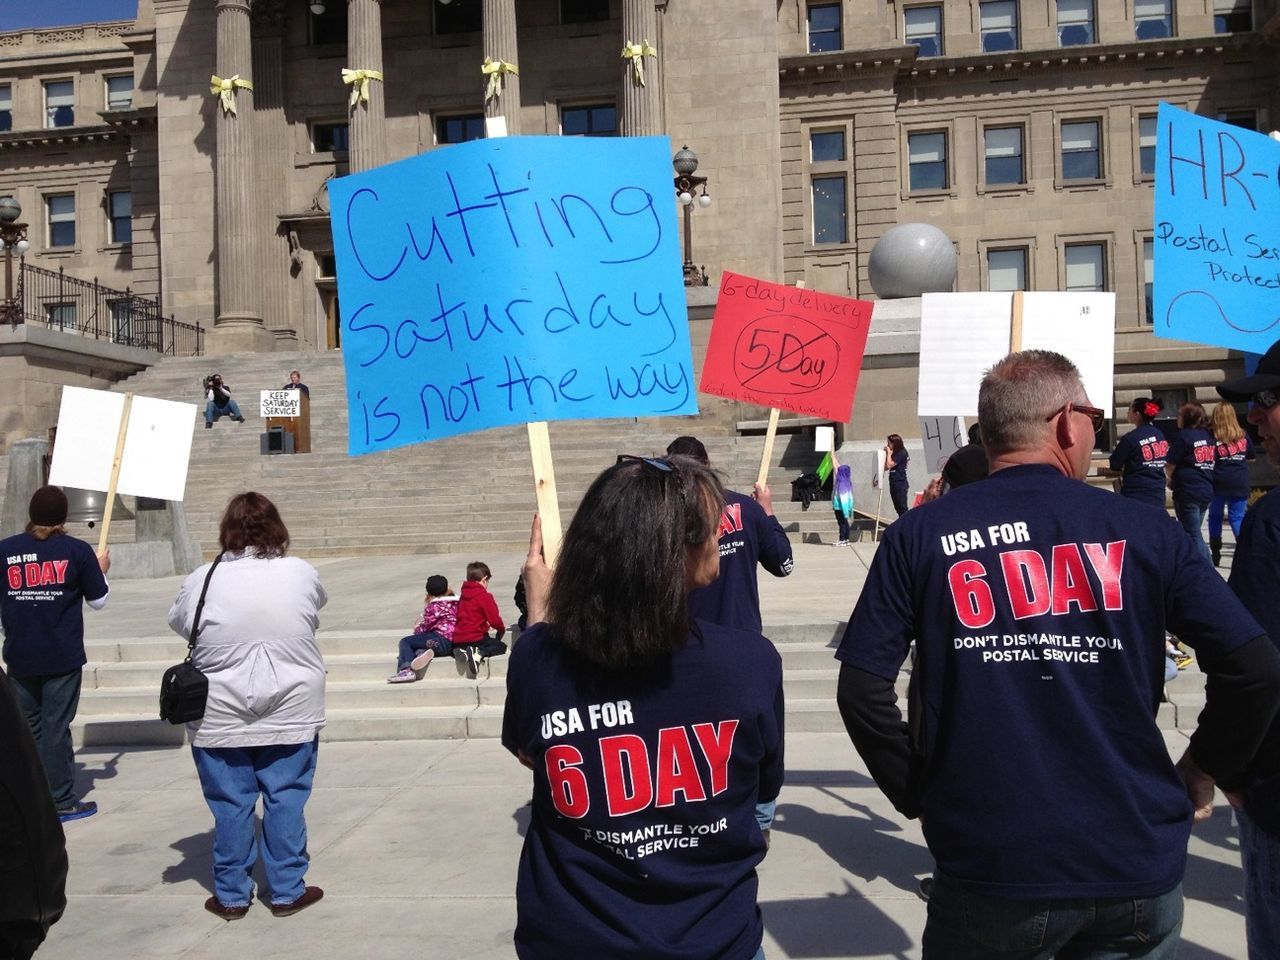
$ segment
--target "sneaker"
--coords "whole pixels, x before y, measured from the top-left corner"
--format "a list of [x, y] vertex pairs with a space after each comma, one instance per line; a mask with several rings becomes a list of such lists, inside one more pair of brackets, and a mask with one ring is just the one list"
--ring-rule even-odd
[[59, 808], [57, 812], [60, 822], [64, 823], [89, 817], [97, 813], [98, 808], [96, 802], [90, 801], [76, 801], [67, 807]]
[[478, 677], [478, 672], [476, 658], [476, 653], [474, 644], [469, 644], [460, 647], [455, 650], [455, 655], [459, 657], [461, 662], [464, 667], [467, 679], [474, 680]]
[[926, 903], [930, 900], [935, 881], [933, 876], [925, 876], [919, 882], [919, 891], [922, 898]]
[[206, 429], [211, 429], [213, 426], [213, 422], [211, 421], [206, 420], [206, 421], [205, 425]]
[[242, 416], [237, 417], [233, 418], [237, 423], [241, 423], [245, 422], [245, 418]]
[[387, 683], [410, 683], [417, 680], [417, 676], [411, 668], [406, 668], [399, 671], [394, 675], [387, 679]]
[[434, 656], [434, 651], [428, 649], [420, 653], [411, 661], [410, 668], [416, 673], [424, 673]]
[[1179, 670], [1185, 670], [1195, 662], [1192, 656], [1181, 652], [1172, 658], [1177, 666]]

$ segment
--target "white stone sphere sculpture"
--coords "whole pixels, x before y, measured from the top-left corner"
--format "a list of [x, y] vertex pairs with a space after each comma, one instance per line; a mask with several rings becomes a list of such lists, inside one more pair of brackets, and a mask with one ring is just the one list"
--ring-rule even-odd
[[928, 292], [948, 292], [952, 290], [957, 270], [957, 258], [953, 244], [942, 230], [927, 223], [906, 223], [894, 226], [884, 233], [872, 249], [868, 264], [869, 280], [878, 298], [887, 299], [916, 297]]

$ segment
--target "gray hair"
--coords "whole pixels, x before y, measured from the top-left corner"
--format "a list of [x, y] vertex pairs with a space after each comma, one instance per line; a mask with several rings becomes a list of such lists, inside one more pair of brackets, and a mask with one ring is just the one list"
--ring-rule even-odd
[[978, 412], [982, 441], [989, 453], [1001, 453], [1037, 447], [1047, 435], [1046, 420], [1067, 403], [1084, 402], [1085, 392], [1078, 368], [1062, 354], [1044, 350], [1027, 350], [1007, 355], [987, 371], [980, 386]]

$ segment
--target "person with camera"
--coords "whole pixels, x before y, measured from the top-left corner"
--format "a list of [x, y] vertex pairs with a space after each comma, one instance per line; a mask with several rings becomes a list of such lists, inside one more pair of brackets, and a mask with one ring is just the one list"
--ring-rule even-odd
[[205, 418], [207, 429], [212, 428], [214, 422], [222, 416], [229, 416], [236, 422], [244, 423], [244, 418], [236, 402], [231, 395], [231, 389], [224, 383], [220, 373], [214, 373], [204, 379], [204, 388], [206, 396]]

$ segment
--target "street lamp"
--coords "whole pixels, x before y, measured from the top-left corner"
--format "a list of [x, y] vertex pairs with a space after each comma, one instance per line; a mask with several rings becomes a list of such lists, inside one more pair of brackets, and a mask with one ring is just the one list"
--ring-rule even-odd
[[3, 249], [5, 265], [5, 291], [4, 318], [14, 327], [23, 322], [22, 310], [14, 295], [13, 288], [12, 255], [15, 250], [21, 259], [30, 247], [26, 235], [27, 224], [18, 221], [21, 214], [21, 205], [12, 197], [0, 197], [0, 249]]
[[[708, 286], [708, 278], [704, 268], [700, 270], [693, 264], [691, 248], [691, 217], [695, 201], [697, 205], [705, 209], [712, 203], [706, 188], [707, 178], [694, 175], [699, 163], [696, 154], [685, 145], [675, 155], [672, 162], [676, 175], [673, 180], [676, 196], [683, 209], [684, 225], [684, 252], [683, 273], [685, 286]], [[700, 186], [701, 192], [695, 196], [695, 192]]]

